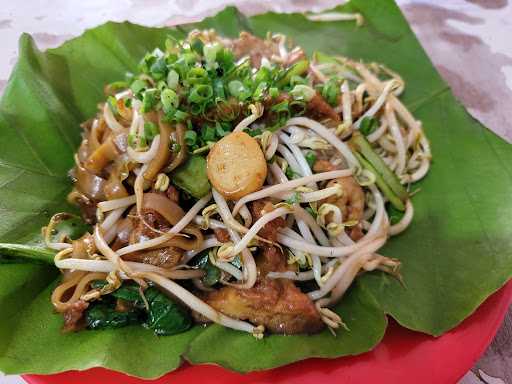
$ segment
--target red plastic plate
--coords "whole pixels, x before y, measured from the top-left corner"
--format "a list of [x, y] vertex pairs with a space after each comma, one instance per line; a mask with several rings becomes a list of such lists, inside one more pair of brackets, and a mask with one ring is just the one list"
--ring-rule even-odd
[[512, 302], [512, 281], [478, 307], [476, 312], [456, 328], [440, 337], [435, 338], [403, 328], [391, 321], [383, 341], [372, 351], [361, 355], [329, 360], [325, 359], [311, 359], [271, 370], [242, 375], [211, 365], [191, 366], [187, 365], [156, 380], [142, 380], [104, 369], [96, 368], [81, 372], [71, 371], [49, 376], [39, 375], [25, 375], [24, 379], [30, 384], [79, 384], [112, 383], [135, 384], [147, 383], [162, 384], [171, 382], [174, 384], [203, 382], [211, 384], [273, 383], [315, 384], [322, 383], [365, 384], [369, 383], [394, 384], [411, 383], [412, 379], [415, 384], [454, 384], [470, 369], [492, 340], [501, 324], [509, 306]]

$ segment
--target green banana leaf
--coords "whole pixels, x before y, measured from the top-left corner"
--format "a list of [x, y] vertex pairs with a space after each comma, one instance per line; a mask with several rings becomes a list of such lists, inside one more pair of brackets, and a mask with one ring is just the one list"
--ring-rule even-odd
[[157, 377], [178, 367], [183, 359], [196, 363], [213, 363], [242, 372], [271, 368], [309, 357], [335, 357], [366, 352], [380, 342], [387, 325], [386, 313], [405, 327], [437, 336], [456, 326], [493, 292], [500, 288], [512, 274], [512, 152], [510, 146], [468, 115], [433, 67], [396, 5], [391, 1], [354, 0], [336, 10], [363, 13], [366, 25], [357, 28], [353, 22], [310, 22], [303, 15], [270, 13], [246, 18], [232, 7], [198, 24], [174, 28], [148, 28], [126, 23], [109, 23], [93, 29], [55, 49], [40, 53], [29, 34], [20, 38], [20, 56], [0, 104], [0, 242], [41, 246], [40, 229], [54, 212], [73, 210], [64, 201], [71, 184], [66, 176], [80, 138], [79, 124], [95, 113], [97, 103], [102, 100], [104, 84], [122, 78], [126, 71], [135, 71], [137, 63], [146, 51], [163, 44], [167, 34], [182, 37], [191, 28], [215, 28], [224, 35], [233, 36], [245, 29], [263, 37], [267, 31], [286, 33], [311, 54], [315, 50], [383, 63], [401, 74], [406, 82], [405, 103], [423, 123], [432, 145], [434, 159], [430, 174], [419, 185], [421, 192], [414, 197], [415, 221], [405, 233], [391, 240], [382, 253], [402, 260], [405, 287], [382, 273], [370, 273], [360, 277], [337, 308], [351, 331], [340, 331], [335, 338], [328, 331], [312, 336], [269, 336], [257, 341], [250, 335], [216, 326], [198, 327], [179, 335], [158, 338], [142, 327], [60, 334], [61, 318], [52, 311], [49, 296], [58, 279], [58, 271], [43, 260], [50, 260], [47, 253], [35, 247], [29, 258], [38, 262], [16, 263], [24, 249], [0, 250], [0, 370], [6, 373], [48, 373], [101, 366], [146, 378]]

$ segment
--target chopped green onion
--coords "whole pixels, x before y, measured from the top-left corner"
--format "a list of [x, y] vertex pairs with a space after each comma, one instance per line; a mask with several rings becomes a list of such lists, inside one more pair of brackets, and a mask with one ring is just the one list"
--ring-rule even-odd
[[211, 86], [210, 85], [202, 84], [198, 84], [200, 85], [195, 85], [192, 89], [188, 97], [188, 101], [192, 103], [197, 103], [195, 104], [203, 103], [209, 99], [213, 96], [213, 90]]
[[279, 103], [274, 105], [271, 107], [271, 111], [278, 113], [282, 113], [284, 112], [288, 114], [289, 114], [289, 104], [288, 100], [284, 100]]
[[223, 137], [230, 133], [230, 130], [228, 129], [224, 129], [223, 124], [217, 121], [215, 127], [215, 131], [217, 136], [219, 137]]
[[271, 80], [270, 72], [269, 68], [265, 67], [260, 67], [260, 69], [255, 73], [254, 77], [254, 81], [255, 83], [268, 82]]
[[156, 105], [158, 102], [158, 90], [153, 88], [154, 89], [149, 89], [145, 91], [144, 91], [143, 95], [142, 104], [142, 112], [148, 112], [152, 110]]
[[171, 89], [176, 90], [179, 84], [179, 74], [174, 70], [170, 70], [167, 76], [167, 86]]
[[168, 88], [161, 92], [161, 100], [164, 112], [170, 111], [175, 109], [178, 108], [179, 104], [179, 99], [177, 95], [174, 90]]
[[289, 106], [290, 112], [290, 117], [292, 116], [291, 115], [298, 116], [302, 115], [306, 112], [307, 106], [305, 101], [303, 100], [294, 100], [290, 102]]
[[166, 81], [162, 80], [159, 80], [157, 83], [156, 87], [160, 92], [167, 88], [167, 84]]
[[191, 130], [187, 130], [185, 133], [184, 138], [185, 141], [188, 146], [192, 146], [196, 144], [197, 138], [197, 134], [195, 131]]
[[254, 100], [257, 101], [262, 99], [265, 91], [267, 87], [267, 83], [266, 82], [263, 82], [259, 83], [252, 95]]
[[168, 71], [167, 67], [166, 62], [164, 57], [160, 57], [152, 64], [150, 68], [150, 72], [153, 78], [156, 80], [164, 79], [166, 75], [167, 69]]
[[247, 92], [247, 88], [245, 86], [241, 81], [237, 80], [233, 80], [228, 83], [228, 89], [231, 95], [237, 98], [241, 98], [239, 97]]
[[308, 71], [309, 65], [309, 61], [307, 60], [300, 60], [287, 69], [282, 78], [278, 81], [277, 86], [282, 87], [290, 83], [290, 79], [291, 80], [293, 76], [298, 76], [303, 74]]
[[132, 83], [130, 88], [135, 95], [137, 95], [143, 91], [147, 86], [147, 84], [144, 80], [138, 79]]
[[176, 110], [174, 114], [174, 118], [177, 122], [181, 122], [186, 120], [188, 117], [189, 116], [188, 113], [185, 112], [180, 110]]
[[178, 59], [178, 55], [176, 53], [169, 52], [166, 56], [166, 61], [168, 65], [171, 65], [175, 63]]
[[316, 92], [314, 89], [309, 86], [303, 84], [299, 84], [294, 86], [294, 88], [290, 91], [291, 95], [295, 98], [301, 98], [307, 102], [308, 102], [315, 96]]
[[250, 64], [250, 59], [246, 58], [231, 70], [229, 74], [229, 79], [244, 79], [250, 77], [250, 76], [252, 72], [252, 68]]
[[328, 103], [332, 106], [336, 106], [338, 103], [338, 96], [340, 92], [340, 88], [338, 80], [335, 78], [331, 78], [323, 85], [321, 94]]
[[186, 64], [189, 65], [195, 63], [197, 60], [197, 56], [196, 54], [191, 52], [189, 53], [185, 53], [187, 52], [183, 53], [181, 57], [182, 57]]
[[206, 70], [204, 68], [200, 67], [193, 67], [188, 71], [186, 79], [188, 83], [193, 85], [196, 84], [200, 84], [204, 83], [208, 81], [208, 74]]
[[157, 57], [153, 54], [148, 52], [143, 58], [139, 64], [139, 70], [144, 73], [148, 74], [150, 72], [150, 68], [154, 63], [157, 59]]
[[189, 112], [193, 115], [200, 115], [204, 113], [206, 108], [205, 109], [206, 105], [205, 103], [192, 103], [189, 107]]
[[180, 78], [184, 79], [189, 69], [189, 67], [185, 60], [183, 56], [182, 56], [172, 65], [173, 69], [178, 73]]
[[214, 94], [216, 98], [225, 99], [224, 83], [223, 82], [221, 79], [215, 79], [213, 85], [214, 90]]
[[204, 45], [203, 50], [203, 55], [205, 59], [207, 67], [213, 69], [218, 65], [216, 62], [217, 53], [219, 52], [222, 47], [221, 44], [217, 43], [213, 43], [213, 44]]
[[203, 126], [202, 130], [201, 131], [201, 138], [204, 142], [213, 141], [215, 140], [215, 128], [210, 126]]
[[218, 51], [216, 55], [216, 60], [220, 67], [222, 74], [220, 75], [224, 75], [230, 72], [235, 66], [235, 60], [234, 55], [232, 51], [226, 48], [223, 48]]
[[127, 71], [124, 76], [126, 81], [129, 83], [131, 83], [132, 82], [134, 78], [134, 74], [131, 72]]
[[293, 75], [290, 79], [290, 85], [295, 86], [293, 85], [304, 84], [302, 85], [307, 84], [307, 79], [301, 76]]

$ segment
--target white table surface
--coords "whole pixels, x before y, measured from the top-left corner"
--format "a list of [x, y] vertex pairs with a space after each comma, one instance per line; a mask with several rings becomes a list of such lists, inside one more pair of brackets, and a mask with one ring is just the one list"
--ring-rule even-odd
[[[512, 6], [507, 0], [396, 0], [438, 70], [473, 116], [508, 141], [512, 141]], [[9, 74], [17, 58], [17, 40], [22, 32], [30, 32], [41, 49], [58, 46], [64, 41], [108, 20], [121, 21], [126, 20], [145, 25], [168, 25], [197, 20], [217, 12], [229, 4], [235, 4], [246, 14], [260, 13], [269, 10], [283, 12], [313, 10], [318, 11], [341, 3], [333, 0], [310, 1], [306, 0], [202, 0], [86, 0], [0, 0], [0, 94], [6, 85]], [[495, 384], [512, 383], [512, 341], [510, 337], [512, 326], [512, 316], [510, 312], [493, 343], [471, 371], [466, 374], [459, 384]], [[4, 376], [0, 375], [0, 384], [20, 384], [25, 382], [18, 376]]]

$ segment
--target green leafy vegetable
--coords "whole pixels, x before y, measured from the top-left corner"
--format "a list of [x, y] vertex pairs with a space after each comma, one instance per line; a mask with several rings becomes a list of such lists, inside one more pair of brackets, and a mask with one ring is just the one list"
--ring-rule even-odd
[[202, 279], [203, 283], [207, 286], [212, 286], [216, 284], [219, 281], [221, 276], [219, 268], [216, 267], [209, 263], [208, 262], [203, 268], [205, 272], [205, 276]]
[[91, 304], [85, 313], [85, 319], [87, 327], [95, 330], [104, 329], [108, 329], [124, 327], [128, 325], [137, 324], [139, 321], [139, 315], [138, 311], [132, 310], [133, 311], [121, 312], [115, 311], [112, 306], [99, 301]]
[[208, 251], [204, 251], [196, 256], [192, 262], [192, 264], [204, 270], [205, 274], [201, 279], [204, 285], [210, 287], [218, 283], [221, 277], [221, 273], [219, 268], [215, 266], [210, 262], [209, 255]]
[[148, 316], [144, 324], [146, 328], [153, 330], [156, 335], [164, 336], [165, 335], [172, 335], [184, 332], [192, 326], [191, 318], [187, 311], [181, 306], [177, 304], [157, 289], [153, 287], [149, 287], [145, 292], [146, 299], [148, 300], [149, 306]]
[[[86, 313], [86, 322], [88, 327], [92, 329], [118, 328], [133, 324], [141, 323], [147, 328], [152, 330], [157, 335], [171, 335], [183, 332], [190, 328], [192, 324], [189, 313], [182, 307], [173, 301], [155, 287], [149, 287], [144, 292], [145, 301], [141, 298], [139, 285], [132, 283], [124, 283], [123, 285], [111, 293], [92, 303]], [[116, 311], [116, 301], [111, 298], [122, 300], [132, 307], [125, 311]], [[97, 289], [101, 288], [108, 283], [104, 280], [96, 280], [90, 286]], [[150, 307], [146, 309], [146, 301]]]
[[179, 167], [172, 173], [171, 182], [178, 187], [197, 199], [201, 198], [210, 192], [211, 187], [208, 180], [206, 172], [206, 161], [203, 156], [193, 155], [188, 158], [186, 162]]
[[[132, 302], [136, 302], [141, 300], [139, 286], [135, 284], [129, 283], [124, 283], [117, 289], [109, 294], [110, 296], [127, 301]], [[98, 289], [102, 288], [108, 284], [106, 280], [96, 280], [91, 283], [91, 288]]]

